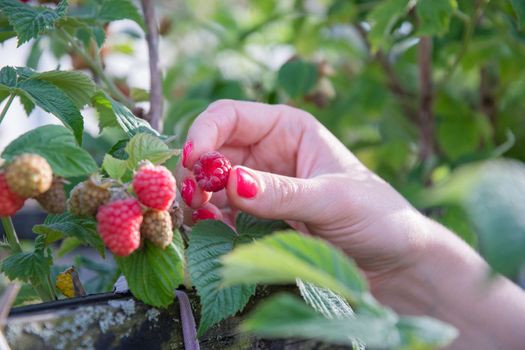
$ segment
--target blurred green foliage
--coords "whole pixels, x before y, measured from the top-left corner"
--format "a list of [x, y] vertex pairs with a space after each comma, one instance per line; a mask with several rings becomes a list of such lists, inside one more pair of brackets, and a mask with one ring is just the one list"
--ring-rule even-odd
[[[525, 66], [522, 61], [525, 54], [525, 5], [520, 1], [391, 0], [259, 1], [198, 1], [166, 2], [159, 5], [173, 26], [165, 38], [178, 49], [176, 59], [166, 72], [164, 81], [165, 95], [170, 104], [166, 117], [164, 133], [184, 135], [192, 120], [210, 102], [220, 98], [247, 99], [270, 103], [286, 103], [309, 111], [323, 123], [369, 167], [391, 183], [421, 209], [455, 231], [469, 243], [477, 247], [477, 233], [486, 234], [488, 222], [480, 231], [478, 218], [472, 216], [478, 202], [465, 199], [468, 195], [457, 195], [456, 201], [444, 200], [442, 184], [452, 181], [458, 169], [470, 164], [503, 156], [525, 161]], [[516, 225], [512, 240], [525, 241], [525, 226]], [[481, 174], [475, 170], [467, 176], [473, 183]], [[422, 47], [422, 38], [431, 42], [430, 49]], [[492, 234], [501, 236], [497, 225], [492, 227]], [[505, 269], [506, 274], [516, 277], [516, 271]], [[506, 162], [501, 162], [499, 170], [505, 173]], [[472, 187], [464, 186], [464, 192], [475, 191]], [[503, 241], [509, 246], [514, 241]]]
[[[448, 226], [469, 243], [478, 248], [478, 242], [490, 242], [494, 246], [525, 246], [525, 225], [514, 213], [504, 220], [516, 220], [509, 230], [500, 230], [496, 222], [502, 217], [475, 207], [487, 204], [470, 198], [497, 198], [503, 206], [514, 186], [524, 186], [522, 181], [508, 181], [499, 176], [484, 177], [484, 173], [498, 168], [501, 174], [510, 173], [517, 177], [524, 176], [520, 171], [506, 171], [507, 167], [514, 169], [525, 161], [525, 82], [525, 2], [518, 0], [280, 0], [184, 0], [172, 1], [157, 1], [163, 47], [174, 53], [173, 59], [164, 71], [163, 83], [166, 105], [163, 134], [177, 136], [175, 144], [182, 146], [186, 132], [195, 117], [212, 101], [223, 98], [254, 100], [269, 103], [283, 103], [307, 110], [326, 126], [370, 168], [388, 181], [421, 210]], [[121, 139], [121, 134], [105, 131], [99, 138], [84, 136], [85, 144], [99, 162], [112, 144]], [[136, 54], [131, 44], [106, 41], [99, 55]], [[82, 16], [92, 13], [94, 0], [70, 1], [70, 12]], [[126, 35], [129, 41], [144, 41], [138, 17], [136, 29], [127, 28], [118, 33], [110, 30], [108, 35]], [[54, 33], [50, 33], [49, 49], [58, 57], [71, 54]], [[40, 38], [34, 43], [26, 65], [36, 67], [43, 52]], [[128, 89], [134, 102], [147, 100], [147, 92], [124, 86]], [[512, 277], [518, 276], [517, 268], [491, 261], [501, 271]], [[486, 167], [472, 166], [503, 156], [515, 161], [490, 163], [499, 165]], [[0, 19], [0, 40], [14, 36]], [[105, 38], [100, 28], [92, 28], [97, 42]], [[509, 260], [520, 262], [525, 254], [517, 250], [511, 254], [523, 255]], [[83, 69], [72, 55], [74, 69]], [[484, 212], [482, 228], [476, 213]], [[498, 260], [506, 255], [496, 254]]]

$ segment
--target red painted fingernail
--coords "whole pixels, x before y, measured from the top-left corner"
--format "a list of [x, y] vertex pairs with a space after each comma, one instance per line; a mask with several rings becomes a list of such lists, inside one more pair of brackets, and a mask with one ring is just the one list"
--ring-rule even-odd
[[183, 167], [187, 167], [187, 159], [191, 153], [193, 149], [193, 144], [191, 140], [189, 140], [184, 144], [182, 154], [182, 163]]
[[181, 195], [183, 199], [187, 206], [191, 206], [192, 201], [194, 193], [196, 188], [196, 184], [195, 181], [190, 178], [188, 178], [183, 181], [181, 191]]
[[214, 213], [206, 209], [202, 208], [201, 208], [199, 209], [198, 209], [192, 213], [192, 219], [195, 224], [199, 221], [206, 220], [217, 220], [218, 216]]
[[256, 196], [258, 190], [258, 186], [256, 181], [252, 174], [241, 168], [236, 168], [237, 182], [237, 192], [239, 196], [246, 198], [252, 198]]

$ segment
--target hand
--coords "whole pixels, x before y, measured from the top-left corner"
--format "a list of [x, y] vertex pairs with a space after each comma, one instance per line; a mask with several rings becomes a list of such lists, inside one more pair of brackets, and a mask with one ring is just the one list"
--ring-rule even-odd
[[[283, 105], [272, 106], [258, 103], [223, 100], [214, 103], [198, 117], [190, 129], [183, 154], [183, 166], [178, 169], [178, 184], [185, 184], [181, 190], [182, 195], [199, 216], [211, 215], [232, 224], [238, 209], [262, 218], [287, 220], [293, 227], [306, 233], [320, 236], [342, 249], [357, 262], [368, 278], [372, 292], [380, 301], [403, 313], [434, 316], [459, 328], [460, 336], [451, 347], [455, 349], [520, 349], [525, 342], [521, 329], [525, 316], [525, 297], [523, 292], [511, 282], [501, 277], [493, 278], [492, 283], [487, 283], [488, 266], [478, 254], [454, 234], [435, 222], [423, 216], [387, 183], [369, 170], [325, 128], [306, 112]], [[189, 170], [201, 154], [215, 149], [227, 156], [234, 166], [228, 180], [227, 189], [213, 194], [204, 192], [197, 187]]]
[[[372, 279], [387, 275], [392, 270], [412, 265], [418, 251], [424, 244], [424, 237], [420, 233], [419, 225], [423, 218], [412, 206], [389, 185], [369, 170], [325, 128], [314, 118], [306, 112], [283, 105], [274, 106], [257, 103], [223, 100], [214, 103], [196, 119], [188, 133], [188, 140], [184, 150], [183, 163], [187, 169], [180, 169], [178, 173], [179, 184], [185, 184], [181, 192], [187, 203], [202, 213], [210, 212], [230, 223], [238, 209], [262, 218], [283, 219], [302, 231], [322, 237], [345, 250]], [[196, 187], [189, 169], [203, 152], [217, 150], [229, 158], [234, 166], [228, 181], [227, 190], [215, 193], [208, 204], [211, 195]], [[253, 184], [254, 196], [246, 196], [245, 183]]]

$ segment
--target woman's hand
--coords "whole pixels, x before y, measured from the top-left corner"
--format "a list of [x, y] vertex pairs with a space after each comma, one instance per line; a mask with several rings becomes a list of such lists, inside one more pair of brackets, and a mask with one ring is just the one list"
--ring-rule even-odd
[[[420, 229], [422, 216], [401, 196], [392, 187], [369, 170], [323, 126], [309, 114], [301, 110], [282, 105], [267, 105], [258, 103], [223, 100], [214, 103], [196, 119], [189, 131], [182, 162], [186, 169], [180, 169], [178, 176], [183, 198], [195, 209], [200, 208], [196, 217], [212, 214], [230, 223], [234, 222], [233, 217], [239, 209], [262, 218], [283, 219], [302, 231], [319, 236], [340, 247], [356, 260], [371, 279], [380, 278], [392, 270], [411, 265], [425, 243], [425, 238]], [[226, 190], [211, 194], [200, 190], [196, 185], [189, 170], [201, 154], [215, 149], [229, 158], [234, 166], [230, 174]]]
[[[459, 329], [460, 336], [451, 347], [455, 349], [521, 349], [525, 341], [521, 328], [525, 320], [525, 297], [523, 291], [505, 278], [496, 277], [488, 284], [488, 266], [478, 254], [454, 234], [435, 222], [423, 216], [387, 183], [369, 170], [326, 129], [308, 113], [283, 105], [272, 106], [258, 103], [223, 100], [214, 103], [196, 119], [188, 134], [188, 140], [183, 151], [183, 166], [178, 169], [178, 181], [183, 199], [194, 209], [196, 218], [215, 217], [232, 224], [236, 213], [241, 210], [262, 218], [284, 219], [294, 227], [306, 233], [320, 236], [342, 249], [357, 262], [368, 278], [372, 292], [380, 301], [405, 314], [429, 315], [451, 323]], [[201, 154], [216, 149], [229, 158], [234, 165], [228, 180], [227, 189], [213, 194], [204, 192], [195, 185], [190, 169]]]

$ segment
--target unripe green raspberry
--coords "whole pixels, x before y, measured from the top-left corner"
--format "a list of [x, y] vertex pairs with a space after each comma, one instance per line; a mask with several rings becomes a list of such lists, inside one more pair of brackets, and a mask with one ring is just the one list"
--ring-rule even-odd
[[68, 209], [73, 215], [80, 216], [95, 216], [99, 207], [104, 204], [107, 203], [110, 198], [109, 183], [101, 183], [93, 178], [87, 180], [76, 185], [70, 193], [70, 197], [67, 203]]
[[143, 237], [151, 241], [152, 243], [160, 248], [164, 249], [172, 242], [173, 236], [172, 220], [168, 211], [161, 211], [150, 209], [143, 214], [144, 219], [140, 228], [140, 231]]
[[35, 197], [47, 191], [51, 186], [53, 178], [52, 170], [47, 160], [39, 155], [27, 153], [26, 154], [22, 154], [14, 158], [7, 168], [5, 174], [7, 183], [11, 190], [20, 196], [26, 198]]
[[54, 177], [52, 185], [49, 190], [40, 195], [36, 197], [36, 199], [45, 211], [50, 214], [58, 214], [62, 213], [66, 211], [66, 194], [64, 188], [64, 179], [60, 177]]

